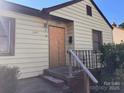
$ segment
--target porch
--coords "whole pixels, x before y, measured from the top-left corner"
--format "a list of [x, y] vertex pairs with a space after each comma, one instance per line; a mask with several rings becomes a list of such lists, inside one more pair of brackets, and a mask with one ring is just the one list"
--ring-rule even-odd
[[[81, 66], [77, 61], [73, 55], [68, 52], [69, 60], [70, 58], [70, 63], [65, 66], [57, 67], [44, 70], [44, 74], [43, 75], [39, 77], [26, 79], [22, 80], [19, 80], [19, 81], [16, 93], [90, 93], [89, 82], [89, 78], [90, 78], [83, 68]], [[73, 53], [77, 55], [76, 56], [80, 58], [82, 62], [88, 69], [92, 70], [101, 68], [102, 65], [99, 65], [99, 60], [98, 60], [100, 56], [101, 55], [96, 52], [89, 50], [73, 50]], [[72, 66], [71, 69], [70, 71], [70, 66]]]
[[[95, 76], [96, 76], [94, 72], [94, 71], [96, 72], [100, 70], [105, 67], [101, 64], [101, 59], [100, 59], [102, 54], [99, 52], [91, 50], [68, 50], [68, 62], [64, 65], [59, 66], [61, 65], [57, 66], [59, 67], [54, 67], [44, 70], [44, 73], [43, 78], [48, 81], [54, 83], [54, 85], [61, 85], [61, 83], [63, 82], [65, 85], [69, 87], [69, 89], [75, 93], [90, 93], [90, 80], [92, 83], [96, 83], [98, 82]], [[55, 82], [57, 81], [62, 81], [62, 82]]]

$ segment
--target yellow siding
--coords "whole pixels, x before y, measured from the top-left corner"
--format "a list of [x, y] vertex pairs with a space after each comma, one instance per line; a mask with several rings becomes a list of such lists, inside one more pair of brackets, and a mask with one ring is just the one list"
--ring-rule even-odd
[[[104, 20], [101, 15], [100, 15], [96, 9], [89, 0], [86, 0], [82, 1], [78, 3], [56, 10], [50, 13], [53, 15], [68, 19], [73, 20], [74, 22], [74, 45], [75, 49], [93, 49], [92, 40], [92, 29], [93, 29], [97, 30], [102, 31], [103, 39], [103, 43], [111, 43], [112, 41], [112, 30]], [[90, 5], [92, 8], [93, 16], [91, 17], [86, 14], [86, 5]]]
[[0, 65], [4, 65], [13, 66], [19, 67], [20, 71], [20, 77], [18, 78], [24, 78], [33, 77], [42, 74], [43, 70], [44, 69], [48, 68], [49, 60], [48, 40], [48, 33], [43, 26], [45, 21], [40, 18], [26, 15], [18, 13], [16, 13], [8, 11], [4, 11], [0, 10], [0, 16], [4, 16], [11, 17], [16, 19], [16, 27], [15, 50], [15, 56], [6, 56], [0, 57]]
[[124, 29], [118, 28], [119, 27], [114, 27], [113, 32], [113, 42], [116, 44], [124, 43]]

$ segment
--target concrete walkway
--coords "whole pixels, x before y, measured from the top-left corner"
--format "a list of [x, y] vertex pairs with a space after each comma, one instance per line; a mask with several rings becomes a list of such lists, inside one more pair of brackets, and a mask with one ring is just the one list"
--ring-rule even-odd
[[29, 79], [19, 80], [18, 87], [17, 88], [17, 92], [15, 93], [62, 93], [62, 91], [56, 87], [55, 87], [52, 85], [50, 85], [52, 84], [40, 78], [33, 78]]

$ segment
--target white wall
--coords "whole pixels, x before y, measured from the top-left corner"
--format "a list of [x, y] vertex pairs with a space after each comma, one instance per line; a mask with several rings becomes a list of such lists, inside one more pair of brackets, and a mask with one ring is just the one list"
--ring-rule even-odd
[[[49, 47], [48, 30], [45, 30], [44, 25], [45, 22], [46, 24], [46, 21], [40, 18], [27, 15], [13, 12], [9, 11], [4, 11], [0, 10], [0, 16], [4, 16], [11, 17], [16, 19], [16, 36], [15, 41], [16, 39], [15, 46], [15, 56], [0, 56], [0, 65], [16, 66], [20, 68], [20, 78], [24, 78], [33, 77], [42, 74], [43, 70], [48, 68], [49, 64]], [[66, 25], [62, 23], [53, 22], [49, 21], [48, 23], [51, 25], [56, 26], [65, 27], [67, 32], [66, 35], [66, 49], [70, 47], [73, 48], [73, 45], [67, 45], [68, 43], [68, 36], [72, 35], [73, 37], [74, 35], [74, 45], [75, 49], [92, 49], [92, 29], [103, 31], [103, 39], [104, 43], [112, 42], [112, 32], [108, 25], [107, 24], [103, 19], [98, 12], [88, 0], [86, 1], [87, 0], [80, 2], [55, 11], [51, 12], [51, 14], [61, 17], [69, 19], [74, 20], [74, 26], [73, 28], [71, 24], [70, 27], [66, 28]], [[93, 10], [93, 16], [91, 17], [86, 15], [86, 4], [92, 6]], [[73, 31], [74, 29], [74, 33]]]
[[0, 65], [4, 65], [13, 66], [19, 67], [20, 71], [20, 78], [34, 77], [35, 76], [42, 74], [43, 70], [44, 69], [48, 68], [49, 58], [48, 41], [48, 32], [46, 32], [43, 25], [45, 21], [37, 17], [30, 16], [22, 14], [12, 12], [8, 11], [4, 11], [0, 10], [0, 16], [5, 16], [15, 18], [16, 22], [16, 28], [15, 49], [15, 56], [0, 56]]
[[[92, 40], [92, 29], [93, 29], [97, 30], [102, 31], [103, 39], [103, 43], [111, 43], [112, 41], [112, 30], [104, 20], [102, 17], [98, 12], [95, 7], [94, 7], [90, 1], [91, 0], [85, 0], [80, 2], [79, 2], [69, 6], [56, 10], [51, 12], [50, 14], [64, 18], [72, 20], [74, 20], [74, 45], [75, 49], [93, 49]], [[87, 15], [86, 12], [86, 5], [90, 5], [92, 8], [93, 15], [92, 17]]]
[[20, 77], [18, 78], [25, 78], [34, 77], [42, 74], [44, 69], [48, 69], [49, 65], [49, 38], [48, 29], [44, 27], [44, 24], [48, 23], [48, 25], [51, 25], [60, 27], [64, 27], [67, 32], [67, 28], [65, 23], [49, 19], [51, 20], [47, 21], [49, 20], [43, 20], [42, 18], [31, 16], [24, 14], [14, 12], [10, 11], [4, 11], [0, 10], [0, 16], [10, 17], [15, 18], [16, 23], [15, 34], [16, 32], [15, 41], [15, 56], [0, 56], [0, 65], [4, 65], [11, 66], [19, 67], [20, 73]]

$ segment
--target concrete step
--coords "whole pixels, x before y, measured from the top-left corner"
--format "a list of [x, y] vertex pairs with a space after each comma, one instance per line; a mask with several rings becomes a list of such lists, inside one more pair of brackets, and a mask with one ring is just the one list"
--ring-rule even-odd
[[63, 80], [57, 78], [47, 75], [43, 75], [42, 78], [46, 80], [51, 83], [51, 84], [59, 89], [64, 93], [72, 93], [69, 86], [67, 86]]
[[[82, 74], [83, 76], [83, 72], [81, 71], [76, 71], [74, 72], [72, 77], [70, 77], [68, 73], [66, 72], [68, 72], [68, 68], [64, 67], [58, 67], [60, 68], [56, 68], [48, 69], [44, 70], [44, 76], [49, 76], [53, 78], [51, 79], [50, 77], [50, 83], [51, 81], [56, 87], [57, 83], [58, 82], [54, 83], [53, 83], [54, 79], [54, 78], [59, 80], [56, 81], [61, 80], [64, 82], [63, 88], [62, 86], [61, 89], [65, 88], [64, 87], [65, 84], [68, 88], [66, 89], [67, 88], [63, 89], [68, 91], [69, 89], [69, 92], [62, 92], [64, 93], [82, 93], [83, 85], [83, 80], [82, 82], [83, 79]], [[62, 83], [61, 81], [60, 83]], [[48, 77], [47, 78], [48, 80]], [[70, 91], [71, 89], [71, 92]]]
[[51, 77], [57, 78], [61, 80], [67, 81], [66, 80], [66, 76], [62, 74], [59, 72], [54, 71], [50, 69], [45, 69], [44, 71], [44, 75], [53, 76]]
[[55, 85], [53, 86], [62, 87], [65, 85], [65, 82], [62, 80], [48, 75], [43, 75], [42, 77], [46, 80], [52, 83], [53, 84]]

